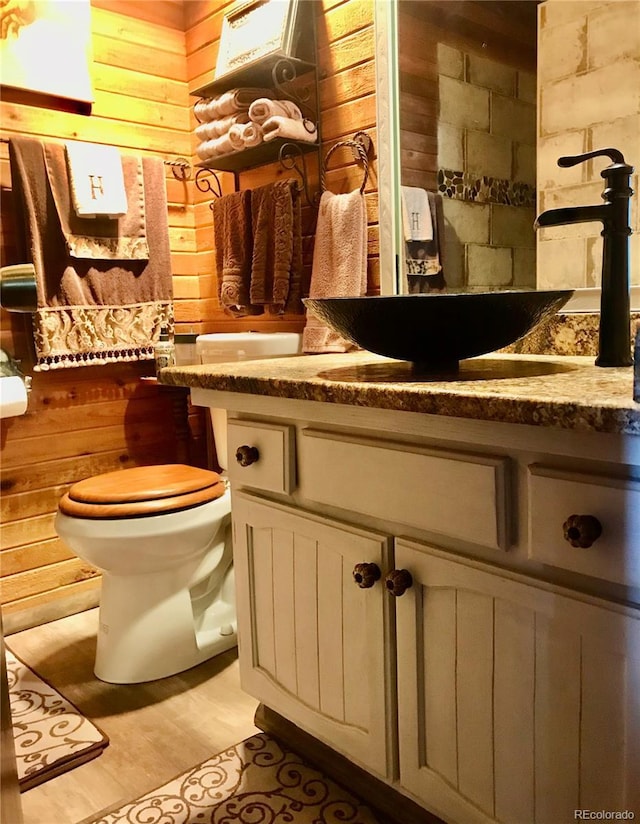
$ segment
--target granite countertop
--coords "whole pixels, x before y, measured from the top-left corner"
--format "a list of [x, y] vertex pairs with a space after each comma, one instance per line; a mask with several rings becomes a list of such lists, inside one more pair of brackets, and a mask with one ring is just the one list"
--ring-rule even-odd
[[160, 384], [194, 387], [265, 396], [425, 413], [454, 417], [551, 427], [572, 430], [640, 435], [640, 403], [633, 402], [633, 368], [596, 368], [592, 356], [493, 354], [462, 361], [458, 375], [415, 376], [411, 371], [411, 364], [360, 351], [346, 354], [305, 355], [269, 360], [173, 367], [161, 370]]

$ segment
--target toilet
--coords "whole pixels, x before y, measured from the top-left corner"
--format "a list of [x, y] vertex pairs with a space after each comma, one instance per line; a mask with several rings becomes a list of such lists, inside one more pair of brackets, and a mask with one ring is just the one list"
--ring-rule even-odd
[[[229, 485], [224, 476], [226, 465], [226, 416], [223, 411], [212, 410], [213, 431], [221, 473], [180, 464], [136, 467], [98, 475], [75, 483], [59, 502], [54, 526], [61, 539], [80, 557], [102, 572], [97, 648], [94, 672], [100, 680], [117, 684], [133, 684], [159, 679], [181, 672], [237, 645], [231, 530], [231, 506]], [[299, 333], [261, 333], [249, 332], [202, 335], [196, 341], [197, 362], [223, 362], [298, 354], [300, 347]]]

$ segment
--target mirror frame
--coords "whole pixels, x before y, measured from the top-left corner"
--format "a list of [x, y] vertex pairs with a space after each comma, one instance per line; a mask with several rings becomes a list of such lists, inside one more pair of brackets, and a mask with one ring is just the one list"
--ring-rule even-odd
[[375, 56], [376, 88], [378, 199], [380, 289], [382, 295], [402, 294], [401, 283], [400, 251], [403, 243], [399, 218], [401, 213], [400, 190], [400, 137], [398, 101], [399, 97], [399, 81], [397, 51], [398, 8], [396, 0], [376, 0], [374, 8]]

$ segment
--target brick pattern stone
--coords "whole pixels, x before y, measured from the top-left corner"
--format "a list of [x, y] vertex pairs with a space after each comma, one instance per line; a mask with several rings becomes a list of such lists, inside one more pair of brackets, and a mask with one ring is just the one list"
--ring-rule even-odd
[[513, 286], [535, 288], [535, 240], [532, 229], [535, 203], [536, 76], [507, 65], [442, 44], [438, 49], [440, 106], [438, 134], [438, 190], [443, 197], [446, 228], [446, 281], [451, 288], [492, 289]]
[[[539, 26], [539, 121], [537, 143], [537, 174], [540, 210], [570, 205], [598, 204], [604, 187], [600, 172], [610, 161], [599, 158], [571, 168], [558, 168], [557, 158], [612, 146], [621, 150], [627, 162], [638, 170], [640, 166], [640, 4], [637, 0], [583, 0], [576, 2], [545, 0], [540, 7]], [[537, 284], [539, 288], [600, 286], [602, 258], [601, 227], [597, 222], [543, 230], [537, 234]], [[636, 196], [631, 203], [631, 284], [640, 284], [639, 210]], [[632, 178], [632, 188], [638, 192], [640, 176], [637, 172]]]

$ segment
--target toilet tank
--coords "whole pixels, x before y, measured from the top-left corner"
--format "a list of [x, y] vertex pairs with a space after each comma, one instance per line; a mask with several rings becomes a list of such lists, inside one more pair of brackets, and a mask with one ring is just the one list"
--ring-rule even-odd
[[[255, 332], [240, 332], [238, 333], [216, 333], [199, 335], [196, 339], [196, 353], [197, 363], [219, 363], [289, 356], [299, 354], [301, 349], [301, 334], [291, 332], [275, 332], [271, 333]], [[210, 408], [210, 413], [218, 461], [222, 469], [227, 469], [227, 437], [226, 410]]]
[[196, 339], [196, 352], [198, 363], [207, 363], [222, 362], [268, 358], [299, 354], [301, 345], [301, 337], [300, 333], [284, 332], [263, 333], [259, 332], [242, 332], [238, 333], [216, 333], [199, 335]]

